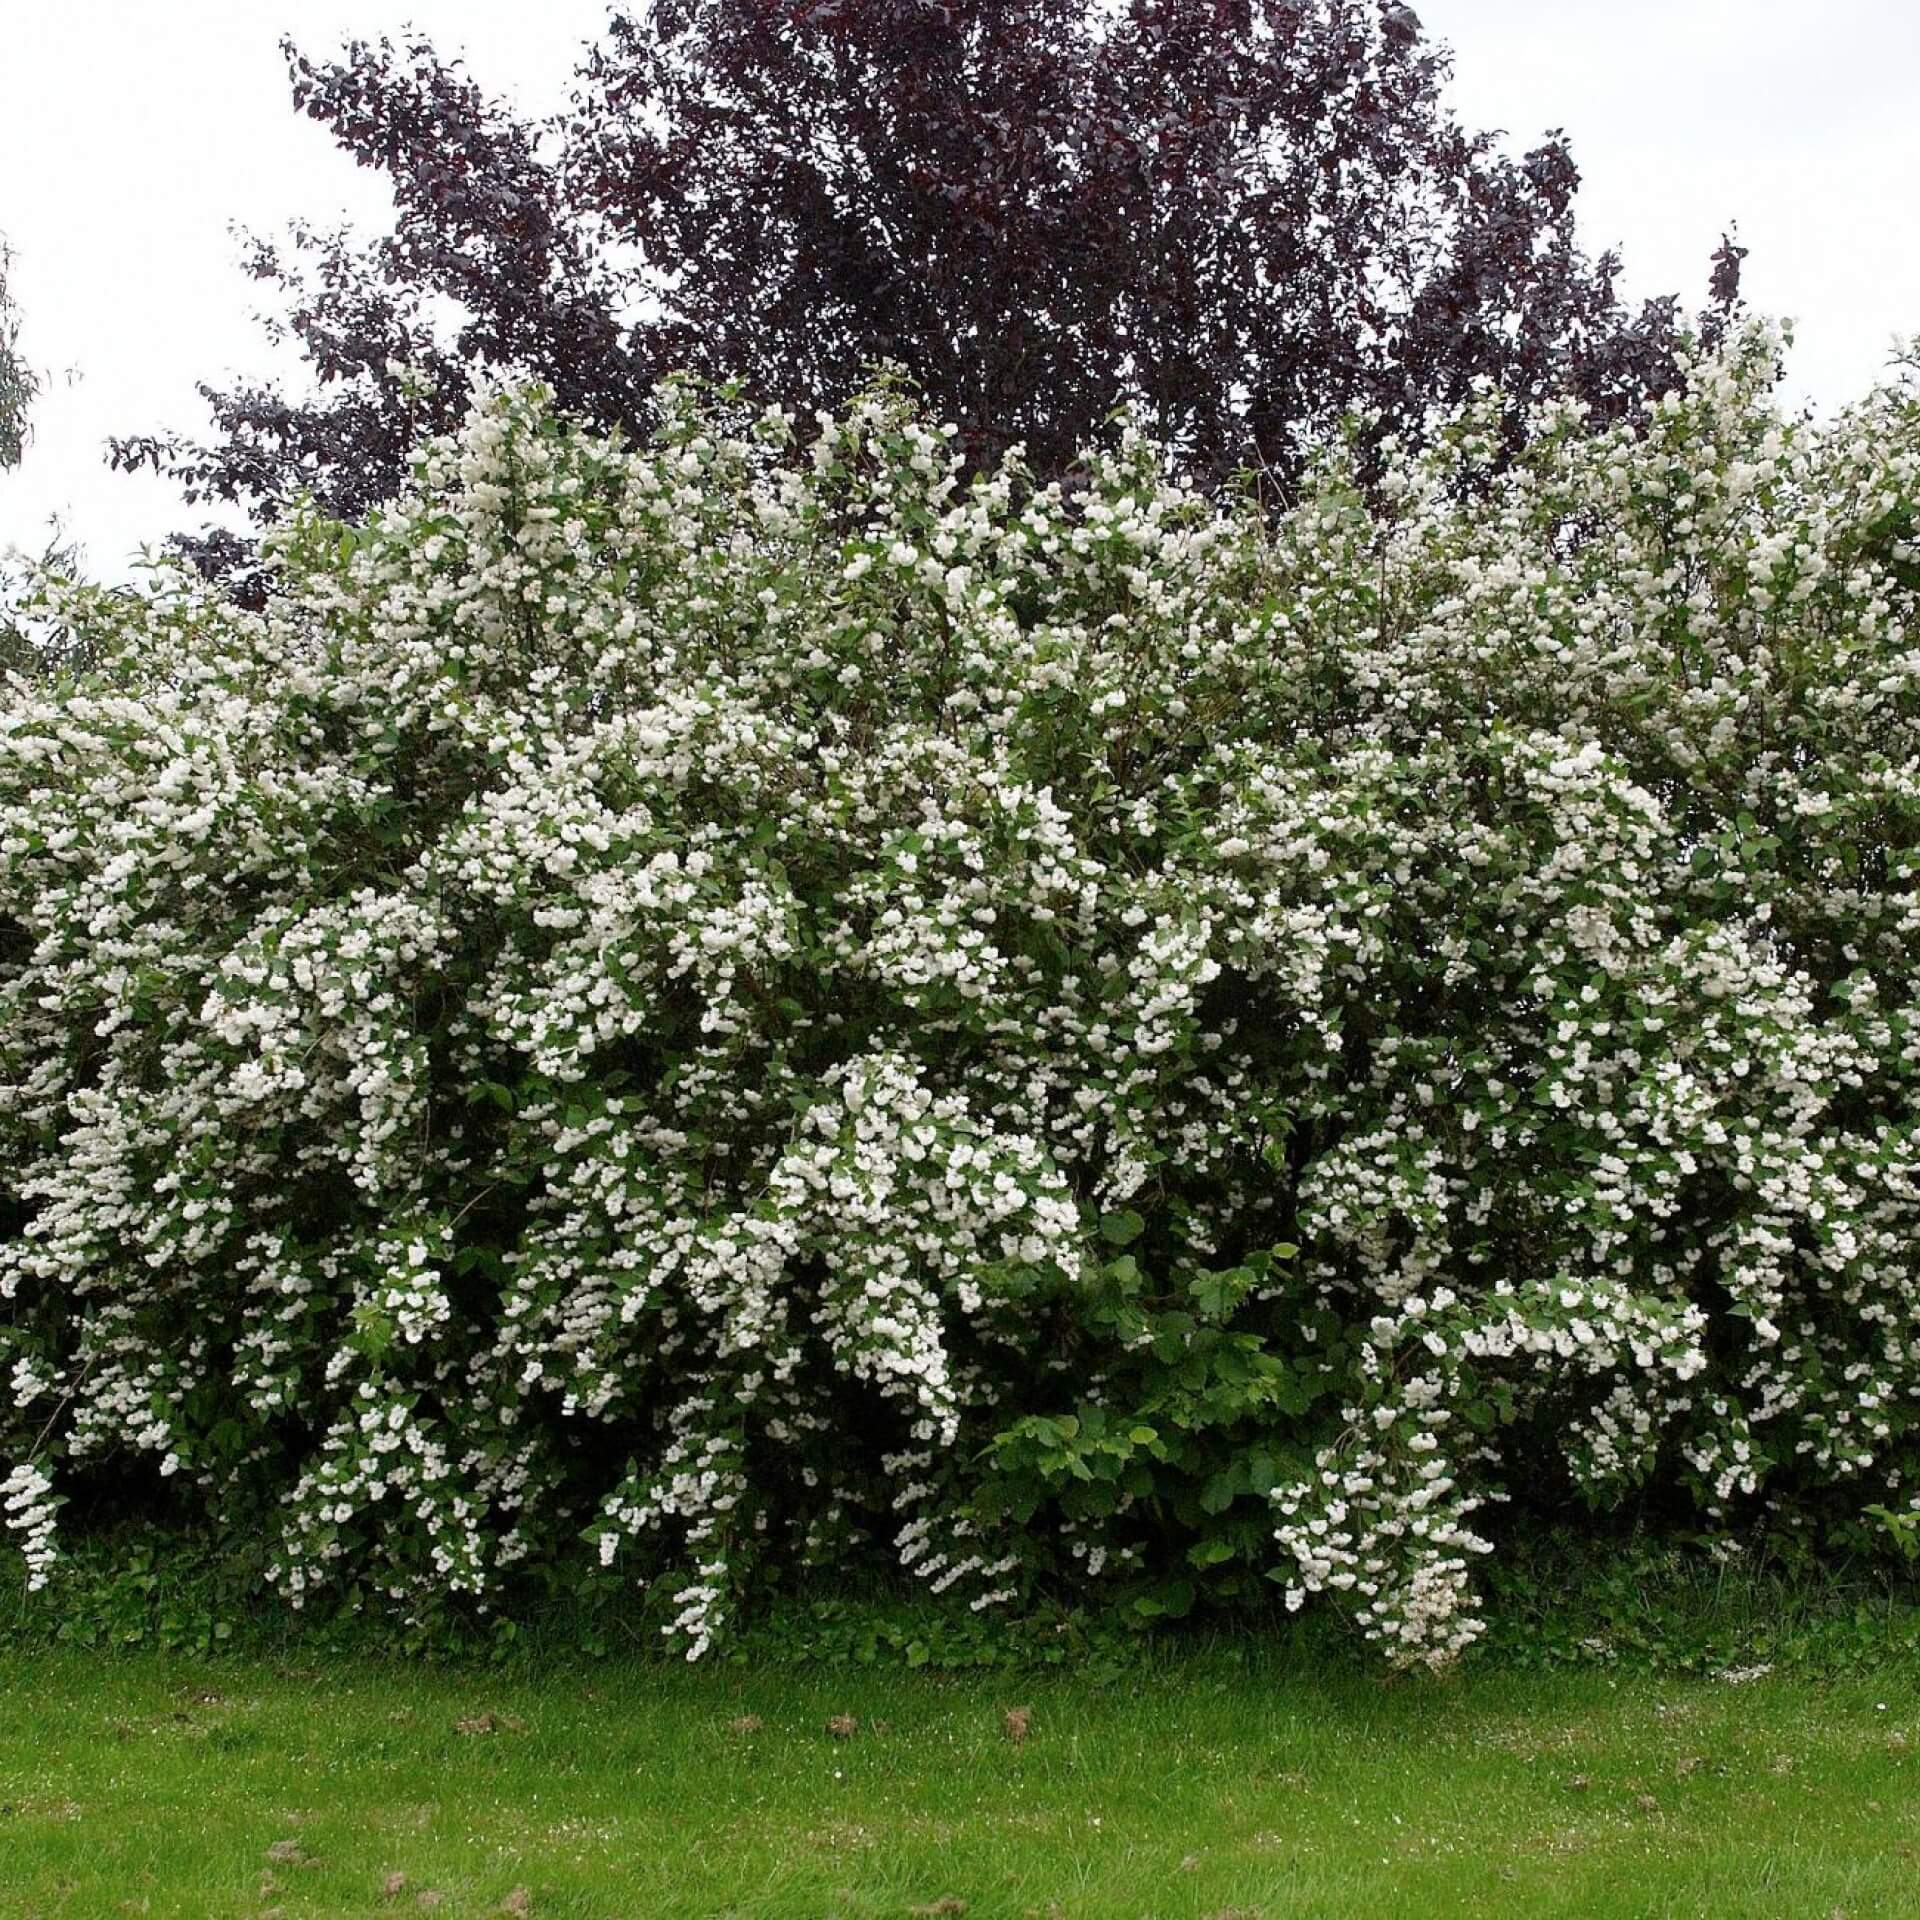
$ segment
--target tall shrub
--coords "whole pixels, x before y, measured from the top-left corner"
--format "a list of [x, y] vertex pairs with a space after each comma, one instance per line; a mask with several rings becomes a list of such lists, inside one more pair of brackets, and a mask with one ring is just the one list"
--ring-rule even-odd
[[117, 1494], [158, 1527], [220, 1515], [272, 1530], [274, 1579], [295, 1602], [329, 1589], [418, 1608], [601, 1562], [677, 1595], [676, 1631], [698, 1653], [761, 1573], [892, 1562], [984, 1607], [1062, 1589], [1152, 1615], [1263, 1591], [1330, 1592], [1396, 1660], [1446, 1660], [1477, 1632], [1473, 1560], [1542, 1501], [1651, 1492], [1706, 1527], [1872, 1538], [1871, 1509], [1914, 1509], [1920, 1037], [1915, 1025], [1920, 405], [1905, 385], [1820, 428], [1768, 402], [1778, 343], [1758, 333], [1699, 363], [1639, 427], [1546, 410], [1517, 466], [1501, 465], [1493, 394], [1364, 493], [1331, 457], [1280, 521], [1175, 488], [1137, 435], [1071, 494], [1006, 462], [964, 481], [947, 435], [886, 389], [812, 430], [679, 383], [648, 445], [595, 436], [528, 393], [501, 393], [420, 455], [405, 499], [357, 528], [297, 517], [274, 543], [286, 590], [259, 616], [191, 588], [53, 593], [52, 614], [106, 653], [104, 671], [15, 687], [0, 719], [0, 1348], [10, 1518], [44, 1576], [58, 1498]]

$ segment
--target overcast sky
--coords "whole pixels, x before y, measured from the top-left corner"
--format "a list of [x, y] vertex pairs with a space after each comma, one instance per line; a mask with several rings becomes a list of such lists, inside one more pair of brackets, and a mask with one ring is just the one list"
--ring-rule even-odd
[[[141, 545], [196, 519], [161, 481], [106, 472], [101, 451], [108, 434], [204, 424], [194, 381], [273, 365], [252, 320], [259, 291], [239, 273], [231, 223], [273, 234], [287, 219], [380, 221], [386, 207], [375, 176], [358, 172], [288, 102], [278, 38], [289, 29], [312, 51], [415, 24], [442, 50], [462, 50], [480, 81], [536, 113], [559, 104], [579, 48], [606, 16], [603, 0], [0, 0], [0, 232], [11, 240], [26, 351], [51, 377], [24, 466], [0, 479], [0, 542], [38, 548], [56, 512], [83, 544], [94, 571], [117, 576]], [[1752, 304], [1798, 322], [1792, 386], [1824, 406], [1856, 396], [1874, 379], [1897, 333], [1920, 332], [1920, 124], [1912, 92], [1920, 64], [1918, 0], [1415, 0], [1427, 28], [1456, 49], [1455, 105], [1469, 125], [1504, 128], [1522, 150], [1550, 126], [1567, 129], [1583, 172], [1581, 229], [1590, 248], [1623, 247], [1630, 292], [1680, 291], [1696, 305], [1721, 228], [1738, 220]]]

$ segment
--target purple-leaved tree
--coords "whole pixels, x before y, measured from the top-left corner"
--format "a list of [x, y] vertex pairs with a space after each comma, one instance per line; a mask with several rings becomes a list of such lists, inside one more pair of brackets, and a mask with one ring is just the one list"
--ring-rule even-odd
[[[1019, 439], [1040, 473], [1060, 473], [1124, 400], [1203, 485], [1251, 468], [1283, 496], [1309, 447], [1353, 410], [1402, 435], [1489, 375], [1516, 403], [1569, 387], [1610, 418], [1669, 388], [1680, 331], [1717, 332], [1737, 300], [1741, 249], [1727, 239], [1711, 260], [1707, 308], [1689, 324], [1674, 296], [1626, 306], [1615, 254], [1586, 255], [1574, 233], [1578, 173], [1559, 133], [1517, 160], [1458, 124], [1443, 101], [1448, 57], [1397, 0], [660, 0], [644, 13], [615, 13], [563, 113], [526, 123], [425, 43], [354, 45], [331, 63], [288, 49], [296, 104], [393, 185], [395, 230], [371, 240], [298, 228], [284, 247], [255, 241], [251, 261], [315, 375], [305, 395], [260, 382], [205, 390], [215, 429], [207, 441], [147, 435], [117, 442], [116, 459], [170, 471], [195, 499], [236, 501], [264, 520], [304, 491], [349, 518], [393, 493], [417, 434], [452, 422], [479, 366], [524, 368], [590, 421], [644, 427], [655, 382], [674, 367], [739, 377], [751, 396], [809, 413], [847, 397], [880, 359], [901, 363], [979, 458]], [[218, 533], [185, 543], [213, 571], [242, 567], [247, 543]]]

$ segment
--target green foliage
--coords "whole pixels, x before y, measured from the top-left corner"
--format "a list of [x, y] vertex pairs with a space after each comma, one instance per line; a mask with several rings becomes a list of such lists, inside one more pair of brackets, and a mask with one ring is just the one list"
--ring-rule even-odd
[[1779, 342], [1759, 331], [1697, 364], [1644, 423], [1601, 427], [1551, 407], [1511, 459], [1492, 395], [1368, 486], [1335, 454], [1285, 517], [1167, 485], [1159, 451], [1130, 434], [1069, 492], [1009, 463], [977, 474], [893, 386], [814, 430], [682, 384], [644, 447], [588, 433], [535, 392], [498, 394], [420, 456], [409, 497], [361, 527], [301, 515], [275, 541], [285, 589], [258, 615], [181, 580], [126, 594], [48, 583], [43, 615], [87, 650], [0, 704], [0, 1509], [44, 1583], [65, 1539], [242, 1536], [292, 1607], [389, 1615], [419, 1645], [637, 1587], [650, 1631], [697, 1655], [795, 1592], [908, 1578], [973, 1615], [1135, 1627], [1245, 1619], [1321, 1596], [1400, 1664], [1444, 1665], [1483, 1632], [1481, 1564], [1577, 1514], [1610, 1539], [1641, 1512], [1670, 1534], [1899, 1561], [1920, 1464], [1920, 609], [1913, 580], [1920, 395], [1898, 383], [1829, 425], [1785, 418], [1769, 398]]
[[19, 464], [27, 439], [29, 409], [39, 387], [38, 377], [18, 351], [19, 315], [9, 287], [10, 253], [4, 240], [0, 238], [0, 472]]
[[1575, 1667], [1617, 1672], [1744, 1674], [1761, 1668], [1812, 1677], [1876, 1672], [1920, 1654], [1920, 1587], [1909, 1573], [1877, 1559], [1810, 1552], [1804, 1540], [1762, 1537], [1743, 1549], [1655, 1529], [1600, 1540], [1542, 1529], [1490, 1569], [1489, 1657], [1504, 1668]]

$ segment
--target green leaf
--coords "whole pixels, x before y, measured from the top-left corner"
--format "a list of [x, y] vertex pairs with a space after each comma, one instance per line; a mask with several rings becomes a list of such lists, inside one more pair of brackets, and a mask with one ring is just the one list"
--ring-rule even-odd
[[389, 1316], [377, 1306], [363, 1302], [355, 1308], [353, 1344], [364, 1356], [375, 1361], [380, 1360], [393, 1344], [395, 1329]]
[[1251, 1290], [1255, 1276], [1246, 1266], [1226, 1270], [1203, 1272], [1189, 1283], [1187, 1291], [1204, 1318], [1221, 1322], [1230, 1317]]
[[1237, 1465], [1213, 1475], [1204, 1486], [1199, 1496], [1199, 1504], [1204, 1512], [1214, 1515], [1224, 1512], [1241, 1492], [1246, 1491], [1244, 1467]]

